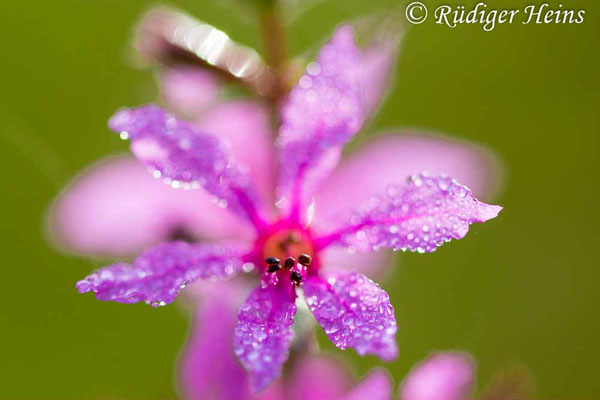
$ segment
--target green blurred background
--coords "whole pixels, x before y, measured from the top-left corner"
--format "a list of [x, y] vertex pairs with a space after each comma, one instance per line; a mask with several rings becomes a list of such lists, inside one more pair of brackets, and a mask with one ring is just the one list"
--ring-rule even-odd
[[[399, 325], [400, 359], [388, 366], [397, 384], [412, 365], [434, 349], [466, 349], [478, 358], [480, 386], [502, 365], [526, 364], [536, 382], [542, 399], [588, 399], [600, 397], [599, 363], [600, 357], [600, 301], [598, 261], [600, 214], [598, 206], [598, 149], [600, 92], [599, 65], [600, 26], [597, 1], [564, 0], [564, 7], [586, 9], [585, 23], [578, 25], [504, 25], [486, 33], [478, 26], [464, 26], [454, 29], [428, 22], [408, 29], [393, 90], [375, 122], [376, 127], [422, 126], [479, 142], [495, 150], [505, 165], [505, 183], [496, 201], [506, 207], [499, 219], [473, 228], [471, 235], [430, 255], [401, 255], [399, 265], [383, 285], [394, 299]], [[152, 71], [132, 68], [129, 56], [130, 30], [142, 12], [154, 2], [138, 0], [61, 0], [53, 1], [6, 1], [0, 7], [0, 71], [2, 79], [0, 106], [0, 167], [3, 172], [1, 203], [2, 281], [0, 323], [0, 399], [143, 399], [174, 398], [173, 367], [187, 329], [186, 316], [176, 307], [123, 306], [77, 295], [73, 284], [93, 268], [89, 260], [61, 255], [48, 246], [43, 234], [43, 217], [50, 201], [78, 170], [109, 154], [126, 150], [126, 145], [107, 132], [106, 119], [117, 107], [154, 101], [157, 92]], [[297, 53], [316, 45], [340, 22], [366, 13], [399, 6], [393, 1], [336, 0], [319, 2], [289, 25], [291, 51]], [[232, 1], [168, 1], [227, 32], [236, 40], [258, 48], [259, 40], [253, 15]], [[348, 351], [344, 356], [359, 375], [378, 362], [373, 358], [361, 359]], [[529, 1], [488, 1], [490, 8], [525, 7]]]

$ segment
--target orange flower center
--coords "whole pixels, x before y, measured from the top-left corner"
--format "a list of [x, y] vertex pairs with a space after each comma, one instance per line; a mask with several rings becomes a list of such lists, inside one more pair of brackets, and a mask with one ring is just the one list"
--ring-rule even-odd
[[284, 230], [278, 231], [267, 238], [262, 246], [262, 258], [271, 257], [276, 257], [282, 261], [289, 257], [297, 258], [301, 254], [307, 254], [314, 257], [315, 253], [311, 238], [308, 233], [308, 232], [297, 229], [288, 229]]

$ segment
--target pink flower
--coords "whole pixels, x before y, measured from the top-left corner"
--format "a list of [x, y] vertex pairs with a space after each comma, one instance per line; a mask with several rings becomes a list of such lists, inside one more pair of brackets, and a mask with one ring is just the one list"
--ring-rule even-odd
[[[445, 242], [465, 236], [471, 223], [483, 222], [496, 216], [501, 208], [476, 201], [469, 189], [440, 172], [455, 172], [480, 189], [485, 184], [486, 174], [473, 168], [481, 160], [470, 147], [427, 136], [388, 137], [380, 139], [344, 163], [331, 175], [340, 161], [342, 148], [361, 128], [365, 119], [364, 95], [372, 82], [363, 75], [364, 56], [354, 43], [351, 27], [340, 27], [292, 91], [282, 110], [282, 124], [277, 142], [279, 168], [276, 209], [269, 207], [273, 150], [264, 146], [265, 135], [240, 137], [240, 129], [231, 129], [226, 137], [209, 133], [214, 123], [188, 124], [155, 105], [120, 110], [108, 123], [111, 129], [130, 141], [132, 153], [157, 177], [179, 192], [169, 197], [137, 177], [132, 166], [128, 189], [110, 191], [112, 185], [82, 189], [79, 194], [68, 193], [57, 207], [57, 224], [66, 224], [60, 232], [81, 232], [70, 242], [84, 251], [129, 250], [173, 233], [213, 239], [227, 237], [233, 241], [192, 244], [181, 240], [164, 242], [143, 252], [130, 264], [120, 263], [100, 269], [76, 284], [79, 292], [95, 292], [98, 299], [130, 303], [142, 301], [157, 307], [172, 302], [185, 286], [199, 279], [226, 280], [241, 272], [259, 272], [262, 284], [251, 293], [240, 309], [234, 335], [234, 351], [250, 375], [255, 391], [263, 390], [277, 377], [288, 355], [299, 287], [311, 311], [330, 339], [339, 348], [353, 347], [360, 355], [374, 354], [388, 361], [396, 356], [396, 320], [386, 291], [356, 270], [366, 268], [369, 258], [361, 255], [381, 248], [431, 252]], [[112, 200], [118, 208], [122, 190], [137, 191], [126, 204], [134, 215], [111, 226], [115, 211], [102, 205], [95, 207], [103, 214], [92, 217], [98, 237], [85, 235], [84, 219], [89, 217], [88, 201]], [[234, 119], [235, 111], [215, 120], [227, 127], [245, 123]], [[106, 172], [106, 165], [95, 179], [122, 179], [120, 172]], [[332, 257], [329, 251], [336, 247], [346, 248], [346, 254]], [[436, 174], [414, 174], [406, 184], [406, 177], [426, 167]], [[326, 263], [344, 270], [335, 272], [325, 270]], [[103, 226], [111, 232], [101, 241]], [[142, 227], [132, 226], [141, 215]], [[402, 155], [415, 164], [402, 164]], [[227, 211], [243, 222], [224, 215]], [[86, 178], [73, 189], [85, 185]]]
[[244, 370], [238, 363], [231, 346], [233, 339], [233, 330], [236, 324], [235, 312], [239, 306], [240, 294], [245, 292], [244, 287], [234, 280], [227, 283], [204, 283], [195, 291], [203, 297], [196, 307], [192, 329], [179, 364], [178, 382], [182, 397], [191, 400], [209, 399], [230, 400], [317, 400], [325, 399], [334, 400], [392, 400], [392, 384], [386, 371], [375, 369], [354, 386], [348, 373], [332, 357], [303, 355], [295, 359], [293, 366], [284, 377], [275, 381], [261, 394], [254, 394]]
[[466, 400], [471, 398], [474, 386], [474, 380], [475, 364], [471, 357], [465, 353], [453, 352], [440, 352], [432, 355], [422, 362], [413, 368], [400, 387], [400, 400]]

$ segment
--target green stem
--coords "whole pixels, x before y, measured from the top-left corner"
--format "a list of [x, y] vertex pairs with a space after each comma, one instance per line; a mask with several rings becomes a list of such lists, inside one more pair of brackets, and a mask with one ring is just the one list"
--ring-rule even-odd
[[285, 29], [281, 18], [277, 1], [269, 1], [263, 10], [260, 19], [260, 26], [266, 63], [275, 69], [280, 76], [287, 61], [287, 46]]

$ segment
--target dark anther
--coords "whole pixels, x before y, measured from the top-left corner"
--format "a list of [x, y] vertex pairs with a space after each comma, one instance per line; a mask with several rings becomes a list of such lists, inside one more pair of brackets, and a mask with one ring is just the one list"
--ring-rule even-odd
[[298, 260], [299, 264], [303, 265], [304, 266], [308, 266], [311, 264], [312, 260], [311, 256], [310, 256], [306, 254], [300, 254]]
[[266, 257], [265, 262], [269, 265], [280, 264], [280, 260], [278, 258], [270, 256], [272, 257]]
[[283, 268], [288, 270], [292, 268], [295, 265], [296, 261], [293, 257], [289, 257], [287, 258], [286, 258], [283, 264]]
[[302, 276], [299, 272], [295, 271], [293, 271], [292, 273], [291, 271], [290, 278], [291, 280], [295, 286], [299, 286], [302, 280]]
[[269, 269], [268, 267], [268, 272], [271, 273], [277, 272], [281, 267], [280, 264], [270, 264]]

